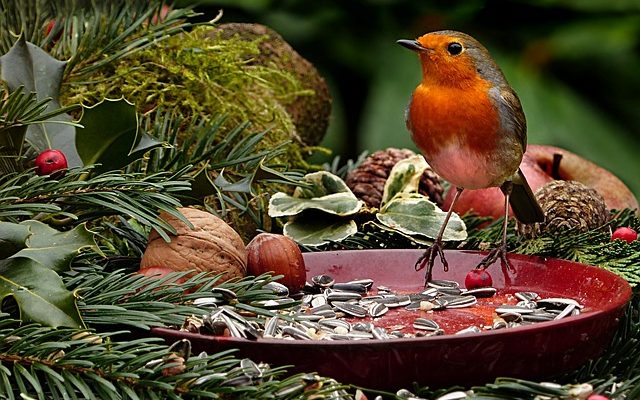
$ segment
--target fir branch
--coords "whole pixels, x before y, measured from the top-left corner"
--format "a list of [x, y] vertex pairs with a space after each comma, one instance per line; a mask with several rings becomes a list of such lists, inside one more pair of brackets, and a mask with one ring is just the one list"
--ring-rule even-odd
[[[91, 327], [108, 326], [125, 326], [146, 329], [153, 327], [180, 327], [188, 316], [208, 314], [210, 308], [193, 306], [193, 300], [206, 297], [222, 298], [220, 293], [211, 293], [214, 286], [233, 291], [237, 297], [227, 302], [228, 306], [260, 316], [273, 316], [272, 308], [263, 307], [263, 301], [278, 299], [272, 290], [262, 289], [266, 284], [280, 277], [267, 274], [256, 277], [247, 277], [237, 280], [220, 282], [220, 275], [213, 275], [209, 273], [200, 273], [193, 275], [188, 271], [171, 273], [161, 278], [151, 277], [119, 271], [109, 272], [96, 264], [75, 265], [73, 270], [63, 276], [67, 288], [77, 292], [80, 296], [78, 303], [84, 321]], [[284, 307], [294, 307], [298, 302], [292, 302]]]
[[640, 242], [627, 243], [620, 240], [611, 240], [611, 235], [609, 227], [630, 226], [635, 229], [640, 228], [640, 220], [636, 215], [635, 210], [623, 210], [619, 212], [613, 212], [610, 220], [607, 226], [584, 232], [568, 231], [544, 233], [538, 237], [526, 240], [517, 238], [515, 234], [511, 234], [511, 247], [515, 253], [540, 255], [570, 260], [590, 265], [599, 266], [619, 275], [632, 284], [640, 283]]
[[0, 219], [16, 221], [22, 218], [37, 218], [55, 225], [76, 225], [83, 222], [106, 216], [119, 215], [134, 219], [144, 226], [155, 229], [168, 241], [167, 232], [175, 233], [175, 229], [165, 221], [158, 217], [159, 211], [165, 211], [184, 220], [183, 216], [175, 210], [181, 203], [174, 197], [178, 193], [187, 191], [190, 187], [188, 182], [181, 180], [185, 170], [174, 173], [159, 173], [148, 175], [137, 173], [124, 174], [117, 171], [113, 171], [88, 177], [91, 167], [70, 170], [66, 175], [58, 180], [52, 180], [45, 176], [35, 176], [32, 171], [10, 174], [0, 177]]
[[[128, 167], [128, 171], [139, 171], [149, 174], [159, 171], [174, 171], [189, 168], [188, 176], [193, 180], [193, 191], [179, 195], [186, 202], [200, 202], [205, 198], [216, 214], [220, 214], [223, 219], [232, 210], [249, 215], [259, 228], [265, 226], [263, 219], [264, 198], [262, 188], [265, 183], [285, 185], [298, 185], [303, 175], [300, 171], [289, 171], [287, 166], [275, 165], [270, 161], [285, 153], [289, 142], [283, 142], [276, 146], [260, 150], [260, 144], [269, 132], [265, 131], [247, 135], [248, 122], [241, 123], [229, 131], [222, 129], [226, 119], [223, 115], [212, 118], [199, 116], [186, 118], [181, 115], [178, 109], [166, 110], [159, 109], [146, 115], [142, 124], [144, 130], [157, 139], [163, 141], [167, 145], [152, 152], [144, 159], [133, 163]], [[225, 134], [223, 141], [218, 135]]]
[[297, 384], [296, 398], [305, 398], [342, 391], [341, 387], [331, 380], [311, 375], [297, 375], [281, 380], [282, 368], [272, 369], [265, 365], [257, 365], [261, 372], [259, 377], [243, 369], [239, 360], [234, 358], [227, 352], [211, 355], [201, 354], [196, 357], [189, 357], [189, 345], [183, 351], [180, 346], [167, 347], [158, 338], [145, 338], [122, 341], [117, 339], [127, 332], [94, 333], [70, 329], [54, 329], [30, 325], [18, 327], [17, 321], [2, 319], [0, 323], [0, 397], [11, 399], [29, 397], [41, 399], [79, 398], [94, 399], [142, 399], [215, 398], [230, 396], [240, 399], [291, 398], [291, 395], [279, 395]]
[[[5, 85], [0, 85], [0, 121], [0, 171], [6, 173], [23, 171], [24, 151], [23, 147], [26, 130], [29, 125], [42, 123], [53, 117], [67, 112], [77, 107], [74, 106], [64, 107], [49, 112], [45, 112], [51, 99], [47, 98], [41, 101], [37, 100], [35, 93], [25, 93], [23, 86], [19, 87], [11, 93]], [[75, 125], [75, 123], [66, 121], [47, 121], [50, 122]]]
[[200, 23], [187, 21], [201, 14], [193, 12], [192, 7], [173, 10], [162, 16], [164, 1], [132, 0], [94, 1], [70, 0], [51, 1], [47, 0], [0, 0], [0, 7], [0, 48], [5, 53], [13, 44], [13, 35], [21, 33], [31, 42], [45, 49], [55, 58], [69, 60], [65, 73], [67, 77], [64, 81], [80, 79], [97, 70], [105, 68], [121, 59], [152, 46], [169, 37], [199, 25], [209, 25], [216, 21]]

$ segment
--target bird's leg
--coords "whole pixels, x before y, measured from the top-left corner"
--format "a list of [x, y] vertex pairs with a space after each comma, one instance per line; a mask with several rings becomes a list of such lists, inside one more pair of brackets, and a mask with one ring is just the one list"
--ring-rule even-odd
[[456, 187], [456, 192], [449, 209], [445, 217], [444, 223], [443, 223], [433, 244], [426, 249], [416, 262], [415, 266], [416, 272], [426, 267], [427, 269], [425, 276], [425, 286], [432, 278], [432, 271], [436, 255], [439, 255], [442, 264], [445, 272], [448, 271], [448, 264], [444, 256], [443, 249], [442, 238], [450, 217], [452, 213], [453, 207], [464, 189], [460, 187]]
[[513, 185], [510, 181], [504, 183], [502, 187], [505, 195], [505, 211], [502, 232], [502, 237], [500, 245], [495, 248], [478, 264], [477, 268], [481, 268], [485, 269], [487, 268], [500, 258], [501, 260], [512, 273], [515, 271], [507, 259], [507, 232], [509, 212], [509, 199]]

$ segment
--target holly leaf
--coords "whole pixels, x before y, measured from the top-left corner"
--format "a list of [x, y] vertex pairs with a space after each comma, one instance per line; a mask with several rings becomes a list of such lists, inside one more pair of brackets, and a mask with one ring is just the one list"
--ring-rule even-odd
[[26, 323], [34, 322], [54, 327], [64, 326], [75, 328], [85, 328], [77, 306], [75, 294], [66, 288], [62, 280], [56, 272], [29, 258], [18, 257], [4, 260], [0, 260], [0, 304], [5, 304], [6, 298], [13, 298], [18, 306], [21, 322]]
[[[400, 193], [396, 196], [379, 211], [376, 215], [378, 221], [388, 227], [410, 236], [419, 235], [425, 236], [428, 238], [435, 239], [445, 219], [446, 213], [438, 208], [435, 203], [431, 202], [427, 197], [417, 194]], [[457, 214], [452, 213], [449, 221], [443, 235], [443, 240], [458, 241], [466, 239], [467, 236], [466, 227], [462, 219]]]
[[309, 246], [318, 246], [335, 241], [340, 241], [356, 233], [357, 229], [356, 222], [352, 220], [325, 218], [297, 218], [293, 221], [287, 222], [283, 228], [283, 234], [291, 238], [301, 244]]
[[346, 185], [342, 179], [326, 171], [322, 171], [305, 175], [302, 181], [305, 186], [300, 186], [295, 189], [293, 196], [280, 192], [273, 195], [270, 200], [268, 212], [271, 217], [280, 217], [297, 215], [306, 210], [319, 210], [331, 214], [341, 216], [346, 216], [355, 214], [363, 207], [364, 203], [357, 198]]
[[140, 157], [146, 152], [163, 145], [145, 133], [138, 130], [138, 118], [134, 105], [123, 99], [116, 100], [106, 99], [94, 106], [85, 108], [80, 123], [84, 128], [78, 129], [75, 139], [75, 146], [83, 165], [100, 164], [96, 172], [120, 169]]
[[28, 229], [29, 235], [25, 246], [9, 258], [28, 258], [40, 264], [43, 268], [47, 268], [58, 272], [67, 270], [74, 257], [83, 249], [90, 247], [97, 249], [92, 232], [88, 230], [84, 224], [76, 226], [74, 229], [64, 232], [60, 232], [39, 221], [32, 220], [28, 220], [20, 223], [19, 225]]
[[[59, 93], [65, 67], [68, 62], [57, 60], [36, 45], [26, 41], [24, 34], [21, 34], [10, 50], [0, 58], [0, 79], [6, 82], [11, 91], [18, 90], [22, 85], [27, 93], [34, 92], [38, 101], [50, 98], [44, 113], [50, 113], [60, 108]], [[59, 114], [48, 119], [48, 121], [58, 121], [29, 125], [26, 131], [26, 140], [39, 152], [49, 148], [56, 148], [63, 151], [70, 167], [82, 165], [74, 144], [75, 132], [75, 126], [68, 124], [73, 120], [69, 114]]]
[[416, 155], [411, 157], [401, 160], [395, 164], [386, 180], [381, 201], [381, 207], [392, 199], [397, 193], [417, 193], [421, 177], [423, 173], [429, 166], [422, 155]]
[[0, 259], [7, 258], [26, 247], [26, 243], [27, 239], [31, 233], [28, 227], [23, 225], [7, 222], [0, 222]]

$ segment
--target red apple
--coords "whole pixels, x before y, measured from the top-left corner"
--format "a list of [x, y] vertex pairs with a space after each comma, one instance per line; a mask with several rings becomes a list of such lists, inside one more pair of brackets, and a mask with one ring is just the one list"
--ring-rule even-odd
[[56, 178], [64, 176], [65, 171], [68, 166], [66, 158], [62, 151], [55, 149], [47, 149], [40, 153], [35, 159], [36, 173], [41, 176], [44, 175], [51, 175]]
[[[534, 192], [548, 182], [555, 179], [562, 180], [574, 180], [582, 183], [596, 190], [603, 196], [608, 209], [638, 208], [638, 201], [628, 187], [618, 178], [610, 172], [594, 163], [566, 150], [557, 147], [544, 145], [529, 145], [521, 163], [521, 168], [531, 187]], [[504, 197], [499, 188], [490, 188], [475, 190], [465, 190], [453, 208], [455, 212], [462, 215], [468, 212], [473, 212], [481, 216], [487, 216], [495, 218], [503, 217], [504, 211]], [[445, 196], [443, 209], [448, 210], [455, 193], [455, 188], [451, 187]]]

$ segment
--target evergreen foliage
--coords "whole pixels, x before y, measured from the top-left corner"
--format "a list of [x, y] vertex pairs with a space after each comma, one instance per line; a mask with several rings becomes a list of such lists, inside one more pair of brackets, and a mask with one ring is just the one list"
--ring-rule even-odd
[[[163, 399], [196, 398], [275, 399], [311, 398], [350, 399], [356, 389], [310, 373], [287, 376], [285, 369], [258, 365], [259, 375], [249, 360], [240, 360], [230, 352], [193, 355], [185, 341], [169, 345], [149, 336], [151, 327], [179, 327], [187, 316], [207, 314], [210, 310], [192, 305], [195, 299], [214, 296], [210, 288], [218, 285], [219, 275], [174, 273], [158, 279], [135, 274], [151, 228], [168, 238], [173, 228], [157, 216], [162, 211], [181, 217], [175, 208], [188, 201], [202, 205], [202, 197], [214, 195], [208, 207], [223, 214], [229, 210], [249, 214], [256, 225], [265, 225], [257, 206], [265, 199], [259, 183], [297, 184], [301, 174], [287, 170], [286, 166], [266, 164], [283, 153], [286, 143], [260, 149], [266, 130], [244, 136], [248, 123], [244, 119], [219, 138], [223, 117], [184, 116], [175, 108], [146, 110], [139, 127], [166, 143], [121, 171], [96, 172], [92, 166], [72, 169], [57, 179], [36, 176], [33, 171], [15, 167], [29, 155], [28, 143], [24, 148], [25, 126], [40, 123], [54, 115], [44, 113], [49, 100], [38, 101], [33, 93], [3, 91], [0, 107], [0, 168], [11, 172], [0, 176], [0, 221], [18, 222], [33, 218], [63, 231], [85, 223], [96, 233], [98, 244], [76, 254], [69, 271], [59, 272], [66, 288], [78, 294], [78, 307], [89, 329], [53, 328], [18, 322], [14, 315], [0, 314], [0, 397], [10, 399]], [[92, 1], [0, 0], [0, 50], [7, 52], [19, 32], [57, 58], [70, 60], [65, 73], [66, 85], [83, 85], [131, 54], [152, 52], [151, 47], [199, 24], [184, 20], [195, 15], [190, 9], [176, 9], [161, 19], [161, 3], [144, 1]], [[640, 398], [640, 304], [635, 296], [613, 341], [602, 357], [565, 376], [557, 377], [557, 385], [505, 378], [467, 392], [470, 399], [569, 399], [586, 385], [617, 399]], [[640, 244], [612, 241], [606, 229], [577, 234], [548, 235], [529, 240], [520, 240], [511, 224], [508, 243], [511, 251], [570, 259], [607, 268], [635, 284], [640, 282]], [[278, 277], [264, 275], [219, 284], [238, 294], [232, 305], [238, 311], [268, 316], [274, 313], [261, 303], [276, 296], [262, 287]], [[402, 248], [423, 246], [404, 236], [369, 226], [351, 238], [324, 248]], [[468, 240], [451, 246], [479, 250], [499, 239], [500, 220], [481, 228], [482, 219], [467, 215]], [[640, 221], [632, 210], [615, 213], [609, 226], [629, 226], [640, 230]], [[413, 388], [418, 395], [432, 398], [454, 389]], [[355, 164], [339, 169], [336, 162], [330, 168], [343, 175]], [[381, 393], [388, 398], [401, 398], [401, 394]], [[56, 114], [72, 111], [72, 107], [55, 110]], [[46, 27], [53, 20], [54, 24], [48, 33]]]

